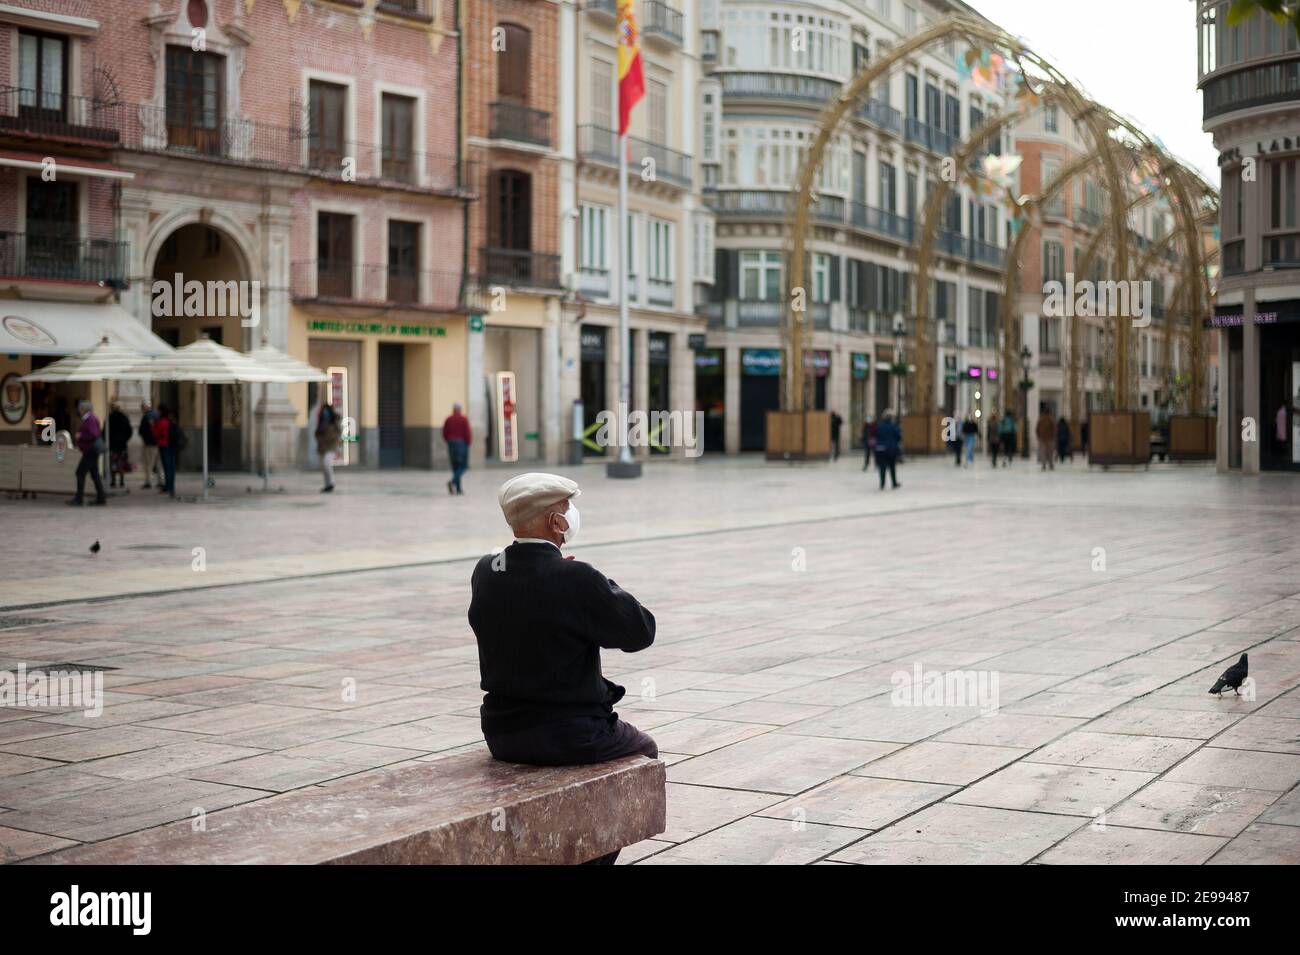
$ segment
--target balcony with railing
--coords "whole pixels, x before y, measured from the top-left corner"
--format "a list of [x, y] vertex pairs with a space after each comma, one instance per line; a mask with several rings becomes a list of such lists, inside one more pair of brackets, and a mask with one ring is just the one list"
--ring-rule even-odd
[[858, 202], [851, 202], [849, 206], [850, 213], [849, 222], [854, 227], [871, 231], [909, 244], [913, 240], [913, 223], [901, 215]]
[[520, 288], [558, 289], [562, 287], [560, 268], [560, 255], [523, 250], [491, 247], [483, 247], [480, 251], [480, 265], [478, 276], [481, 284]]
[[544, 147], [551, 146], [551, 113], [508, 102], [492, 102], [490, 106], [490, 136], [493, 140], [517, 142]]
[[476, 167], [472, 161], [460, 160], [449, 154], [422, 152], [388, 143], [368, 143], [357, 141], [327, 141], [304, 132], [298, 139], [296, 154], [290, 166], [318, 178], [447, 195], [467, 196], [472, 192]]
[[295, 301], [340, 304], [380, 305], [437, 310], [457, 309], [461, 300], [462, 275], [459, 271], [418, 270], [391, 265], [359, 263], [351, 260], [335, 258], [297, 261], [291, 264], [291, 291]]
[[616, 19], [618, 15], [617, 0], [586, 0], [584, 7], [585, 10], [605, 15]]
[[1082, 206], [1076, 208], [1076, 221], [1088, 228], [1095, 229], [1100, 226], [1102, 219], [1102, 213]]
[[0, 278], [38, 279], [61, 282], [83, 282], [125, 287], [127, 242], [114, 240], [69, 238], [64, 236], [0, 231]]
[[660, 0], [643, 0], [640, 24], [642, 35], [648, 39], [658, 37], [678, 46], [682, 45], [684, 35], [683, 30], [683, 14]]
[[818, 77], [793, 74], [758, 72], [719, 72], [714, 76], [721, 81], [724, 100], [770, 100], [803, 103], [820, 107], [838, 95], [841, 85], [834, 81]]
[[972, 262], [997, 267], [1002, 267], [1005, 257], [1005, 251], [997, 245], [971, 237], [968, 242], [968, 257]]
[[581, 267], [578, 272], [577, 281], [577, 290], [586, 297], [607, 298], [611, 295], [612, 279], [610, 271], [603, 268]]
[[950, 154], [953, 150], [955, 141], [953, 136], [938, 127], [930, 125], [915, 117], [906, 117], [904, 125], [905, 137], [908, 141], [921, 145], [928, 149], [941, 154]]
[[118, 143], [122, 108], [119, 104], [108, 104], [91, 97], [47, 94], [21, 87], [0, 88], [0, 136], [10, 136], [43, 141], [65, 141], [72, 144], [111, 147]]
[[[747, 327], [777, 327], [784, 321], [788, 311], [787, 305], [780, 301], [738, 300], [737, 305], [737, 325]], [[829, 328], [830, 308], [829, 303], [811, 303], [808, 308], [815, 328], [820, 329]]]
[[[629, 136], [628, 172], [635, 173], [633, 181], [652, 181], [665, 182], [688, 188], [692, 182], [692, 158], [665, 146]], [[616, 131], [592, 124], [579, 126], [579, 156], [582, 161], [596, 163], [617, 168], [619, 161], [619, 137]]]
[[958, 232], [940, 228], [935, 235], [934, 246], [938, 251], [955, 256], [964, 256], [966, 251], [965, 244], [965, 237]]
[[863, 120], [880, 128], [897, 134], [900, 130], [901, 122], [901, 115], [898, 110], [888, 105], [872, 99], [862, 105], [858, 114]]

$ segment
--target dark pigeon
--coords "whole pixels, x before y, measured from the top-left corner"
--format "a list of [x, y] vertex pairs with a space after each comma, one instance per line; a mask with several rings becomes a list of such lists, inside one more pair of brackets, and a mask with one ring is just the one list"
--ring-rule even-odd
[[1240, 695], [1238, 690], [1248, 676], [1248, 661], [1247, 654], [1243, 653], [1238, 662], [1226, 670], [1209, 691], [1210, 694], [1220, 695], [1225, 688], [1232, 688], [1235, 695]]
[[96, 555], [100, 552], [101, 548], [100, 542], [97, 539], [91, 546], [89, 550], [92, 555]]

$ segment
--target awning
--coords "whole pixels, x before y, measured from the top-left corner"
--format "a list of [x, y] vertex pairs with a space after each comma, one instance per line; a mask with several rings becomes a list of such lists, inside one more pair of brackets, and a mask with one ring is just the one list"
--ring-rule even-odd
[[[54, 157], [56, 171], [72, 175], [128, 180], [135, 178], [133, 173], [105, 162], [61, 157]], [[5, 150], [0, 150], [0, 167], [6, 166], [40, 172], [44, 170], [46, 161], [49, 157], [40, 154]]]
[[146, 326], [118, 304], [9, 300], [0, 300], [0, 354], [70, 355], [96, 345], [103, 338], [150, 356], [168, 354], [173, 350]]

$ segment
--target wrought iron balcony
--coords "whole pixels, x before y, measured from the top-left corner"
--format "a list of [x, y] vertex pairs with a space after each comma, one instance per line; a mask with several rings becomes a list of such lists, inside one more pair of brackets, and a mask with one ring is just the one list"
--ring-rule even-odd
[[648, 38], [659, 36], [679, 46], [683, 43], [683, 14], [660, 0], [643, 0], [640, 26], [643, 35]]
[[586, 10], [607, 15], [614, 18], [618, 17], [617, 0], [586, 0], [584, 7]]
[[[635, 178], [669, 183], [688, 188], [692, 182], [692, 158], [665, 146], [629, 136], [629, 171], [635, 173]], [[579, 155], [582, 160], [617, 167], [619, 160], [618, 148], [619, 138], [616, 131], [592, 124], [579, 126]], [[652, 169], [653, 179], [645, 173]], [[645, 163], [646, 159], [652, 160], [650, 166]]]
[[513, 141], [547, 147], [551, 146], [551, 113], [508, 102], [492, 102], [490, 106], [490, 135], [492, 139]]
[[61, 236], [26, 233], [0, 232], [0, 278], [31, 278], [57, 281], [102, 283], [125, 288], [127, 243], [123, 241], [69, 238]]
[[955, 141], [952, 135], [937, 127], [928, 124], [915, 117], [906, 117], [904, 126], [905, 138], [909, 141], [923, 146], [928, 149], [941, 154], [950, 154], [953, 150]]
[[898, 110], [876, 100], [872, 99], [863, 104], [859, 111], [859, 116], [864, 120], [878, 127], [897, 134], [900, 130], [901, 116]]
[[41, 140], [64, 140], [76, 143], [113, 146], [119, 141], [122, 109], [121, 104], [108, 104], [91, 97], [44, 94], [32, 89], [12, 87], [0, 90], [0, 135], [12, 135]]
[[611, 294], [611, 272], [607, 269], [602, 269], [583, 267], [578, 271], [578, 291], [584, 295], [605, 298]]
[[857, 228], [864, 229], [910, 244], [913, 240], [913, 222], [905, 217], [889, 211], [870, 206], [860, 202], [852, 202], [850, 206], [850, 224]]
[[724, 99], [778, 100], [805, 103], [819, 107], [839, 94], [840, 84], [824, 78], [792, 74], [757, 72], [721, 72], [714, 75], [721, 81]]
[[969, 241], [968, 258], [974, 262], [999, 267], [1003, 264], [1005, 257], [1005, 250], [993, 244], [972, 237]]
[[647, 282], [647, 300], [650, 305], [665, 307], [672, 307], [675, 303], [675, 284], [670, 280], [649, 278]]
[[1076, 209], [1076, 221], [1081, 223], [1089, 228], [1095, 229], [1100, 226], [1102, 219], [1102, 213], [1081, 206]]
[[936, 233], [934, 245], [939, 251], [956, 256], [964, 255], [966, 251], [965, 246], [965, 237], [958, 232], [942, 229]]
[[559, 255], [522, 250], [491, 247], [483, 247], [480, 251], [480, 266], [478, 277], [482, 284], [521, 288], [535, 288], [558, 289], [562, 287]]
[[291, 289], [294, 300], [352, 304], [401, 306], [443, 310], [455, 309], [460, 304], [461, 274], [458, 270], [441, 271], [409, 269], [392, 265], [358, 263], [351, 260], [335, 258], [298, 261], [291, 264]]

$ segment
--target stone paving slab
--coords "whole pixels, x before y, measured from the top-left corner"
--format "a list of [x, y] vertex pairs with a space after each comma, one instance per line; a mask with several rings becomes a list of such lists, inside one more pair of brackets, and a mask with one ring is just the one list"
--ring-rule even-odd
[[[954, 469], [940, 461], [909, 460], [903, 491], [880, 498], [853, 463], [772, 467], [753, 459], [708, 460], [649, 467], [640, 482], [608, 482], [597, 468], [566, 469], [583, 484], [584, 533], [575, 551], [642, 599], [658, 617], [657, 644], [640, 654], [605, 653], [605, 673], [629, 689], [620, 714], [657, 737], [668, 771], [667, 830], [624, 851], [622, 863], [1300, 863], [1300, 537], [1300, 483], [1282, 474], [1247, 480], [1201, 468], [1157, 467], [1146, 473]], [[472, 559], [507, 539], [492, 492], [505, 471], [473, 474], [464, 499], [426, 494], [428, 472], [347, 473], [328, 502], [314, 491], [314, 475], [289, 476], [290, 494], [175, 505], [136, 495], [81, 512], [49, 499], [0, 502], [3, 526], [47, 546], [0, 555], [0, 606], [55, 600], [39, 610], [0, 611], [0, 669], [67, 661], [105, 666], [105, 712], [91, 719], [74, 707], [0, 707], [0, 861], [23, 861], [56, 849], [188, 821], [195, 812], [346, 785], [359, 774], [482, 752], [476, 649], [465, 616]], [[996, 714], [949, 696], [926, 702], [926, 678], [998, 675]], [[1249, 652], [1255, 697], [1210, 697], [1207, 687], [1242, 652]], [[206, 547], [208, 571], [191, 570], [192, 547]], [[1092, 570], [1096, 547], [1106, 549], [1106, 571]], [[83, 548], [98, 537], [105, 549], [94, 559]], [[15, 615], [48, 621], [7, 627]]]

